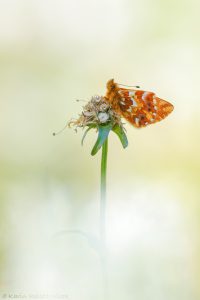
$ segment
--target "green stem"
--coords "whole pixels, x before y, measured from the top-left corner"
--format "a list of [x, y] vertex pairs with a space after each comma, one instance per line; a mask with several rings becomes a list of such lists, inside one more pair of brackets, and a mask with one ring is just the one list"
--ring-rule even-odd
[[105, 246], [106, 242], [106, 180], [107, 162], [108, 144], [108, 139], [106, 139], [102, 147], [101, 167], [101, 193], [100, 212], [100, 234], [102, 245], [103, 246]]
[[102, 147], [101, 168], [101, 189], [100, 210], [100, 230], [101, 250], [101, 255], [102, 271], [102, 275], [104, 294], [104, 299], [108, 299], [108, 292], [107, 265], [106, 244], [106, 185], [107, 163], [108, 143], [108, 138], [107, 138], [104, 143]]

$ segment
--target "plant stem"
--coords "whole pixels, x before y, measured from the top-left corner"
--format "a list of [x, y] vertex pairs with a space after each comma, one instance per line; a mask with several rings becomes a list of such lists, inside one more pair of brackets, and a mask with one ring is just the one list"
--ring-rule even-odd
[[106, 180], [107, 162], [108, 144], [108, 140], [107, 138], [102, 147], [101, 167], [101, 193], [100, 212], [100, 235], [102, 244], [105, 246], [106, 242], [106, 201]]
[[101, 254], [102, 274], [103, 285], [104, 295], [104, 299], [108, 299], [108, 292], [107, 265], [106, 236], [106, 185], [107, 163], [108, 143], [108, 138], [107, 138], [104, 143], [102, 147], [101, 168], [101, 189], [100, 210], [100, 230], [101, 250]]

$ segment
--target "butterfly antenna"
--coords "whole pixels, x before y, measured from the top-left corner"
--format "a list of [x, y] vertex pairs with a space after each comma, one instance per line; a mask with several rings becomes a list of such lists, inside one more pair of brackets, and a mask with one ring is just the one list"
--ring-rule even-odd
[[76, 99], [77, 102], [87, 102], [87, 100], [81, 99]]
[[65, 130], [68, 125], [67, 123], [64, 127], [64, 129], [63, 127], [60, 131], [56, 132], [53, 133], [53, 136], [55, 136], [61, 133]]
[[116, 84], [123, 86], [130, 87], [140, 88], [140, 86], [135, 85], [137, 86], [126, 85], [119, 83]]

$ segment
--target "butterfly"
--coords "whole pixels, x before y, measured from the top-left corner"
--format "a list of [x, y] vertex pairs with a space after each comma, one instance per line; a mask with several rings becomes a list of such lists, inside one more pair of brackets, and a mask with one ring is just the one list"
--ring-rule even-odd
[[121, 116], [123, 117], [134, 126], [138, 128], [145, 127], [149, 125], [160, 121], [173, 111], [174, 107], [172, 104], [162, 99], [157, 97], [155, 93], [138, 89], [130, 89], [121, 87], [123, 84], [118, 84], [114, 82], [114, 79], [112, 79], [107, 82], [107, 91], [105, 99], [110, 105], [113, 110]]

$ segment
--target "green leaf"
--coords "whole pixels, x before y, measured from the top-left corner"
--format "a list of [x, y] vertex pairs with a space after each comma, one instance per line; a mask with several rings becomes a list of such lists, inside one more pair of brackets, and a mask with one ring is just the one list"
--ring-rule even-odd
[[104, 143], [108, 136], [111, 129], [112, 129], [113, 125], [113, 124], [114, 123], [110, 122], [106, 125], [99, 125], [98, 128], [98, 137], [96, 142], [92, 150], [91, 155], [93, 156], [97, 153]]
[[97, 126], [93, 124], [92, 124], [90, 125], [89, 126], [85, 132], [84, 132], [81, 142], [82, 146], [84, 141], [84, 140], [86, 136], [90, 129], [94, 128]]
[[117, 124], [113, 126], [112, 130], [115, 134], [116, 133], [120, 140], [124, 149], [125, 148], [128, 146], [128, 140], [124, 130], [120, 125]]

